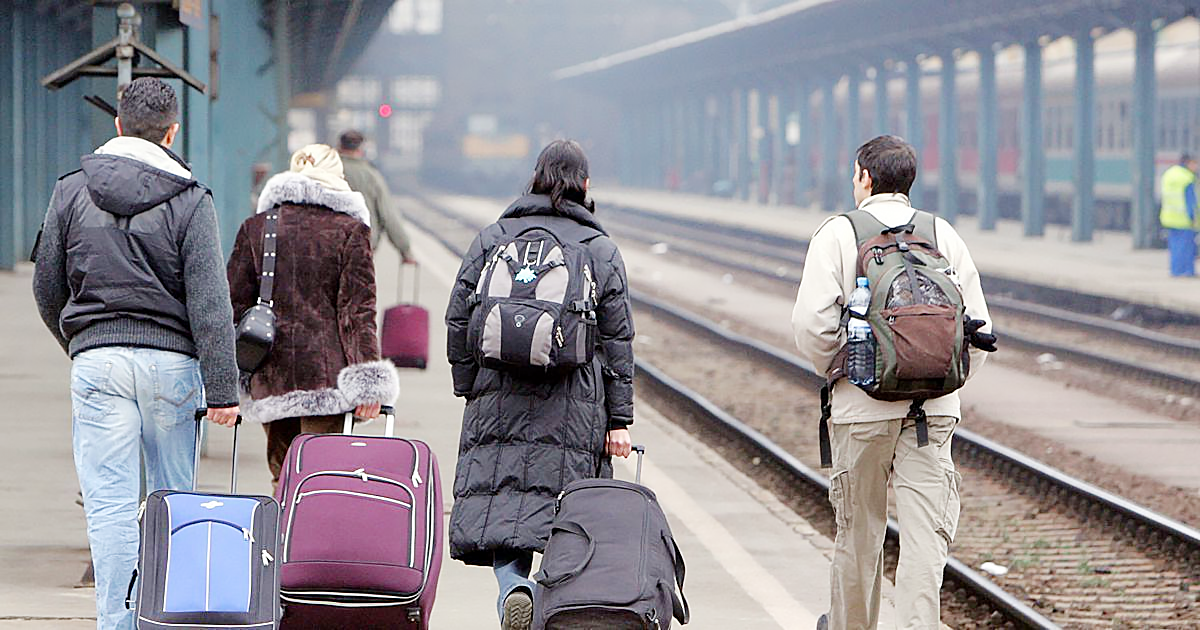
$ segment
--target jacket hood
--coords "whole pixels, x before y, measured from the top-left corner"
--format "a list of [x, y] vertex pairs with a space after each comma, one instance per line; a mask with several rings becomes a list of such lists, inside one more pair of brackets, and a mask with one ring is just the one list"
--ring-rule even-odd
[[81, 158], [82, 169], [87, 178], [86, 186], [94, 203], [103, 210], [119, 216], [134, 216], [159, 205], [197, 184], [196, 180], [163, 170], [139, 159], [113, 154], [103, 153], [86, 155]]
[[312, 205], [325, 207], [334, 212], [346, 214], [369, 226], [371, 225], [369, 213], [363, 195], [358, 192], [344, 192], [327, 188], [315, 180], [300, 174], [287, 171], [275, 175], [266, 182], [259, 198], [256, 214], [260, 214], [280, 204]]
[[560, 216], [569, 218], [585, 226], [590, 227], [608, 236], [608, 234], [595, 218], [594, 214], [583, 206], [571, 201], [565, 201], [562, 210], [554, 208], [548, 195], [528, 194], [513, 202], [504, 212], [500, 218], [516, 218], [530, 216]]

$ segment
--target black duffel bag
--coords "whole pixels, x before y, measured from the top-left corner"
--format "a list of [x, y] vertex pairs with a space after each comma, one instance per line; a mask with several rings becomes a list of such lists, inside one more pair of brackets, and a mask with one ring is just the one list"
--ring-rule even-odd
[[[569, 483], [556, 504], [556, 516], [536, 580], [534, 630], [669, 630], [673, 618], [686, 625], [690, 614], [683, 590], [685, 563], [653, 491], [637, 483], [608, 479], [587, 479]], [[640, 459], [645, 449], [636, 447]]]

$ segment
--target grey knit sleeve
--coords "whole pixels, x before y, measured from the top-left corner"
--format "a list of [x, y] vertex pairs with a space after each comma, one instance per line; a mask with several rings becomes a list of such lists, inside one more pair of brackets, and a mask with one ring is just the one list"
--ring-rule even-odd
[[35, 266], [32, 285], [34, 297], [39, 313], [47, 327], [62, 347], [65, 352], [69, 352], [69, 340], [64, 336], [61, 326], [61, 314], [69, 299], [70, 293], [66, 271], [65, 235], [63, 231], [61, 211], [58, 207], [59, 189], [57, 185], [53, 192], [34, 254]]
[[229, 407], [238, 403], [237, 387], [238, 373], [235, 360], [233, 314], [223, 254], [221, 249], [216, 213], [210, 195], [206, 193], [195, 210], [186, 229], [182, 249], [187, 310], [192, 334], [200, 360], [202, 377], [206, 393], [206, 404], [210, 407]]

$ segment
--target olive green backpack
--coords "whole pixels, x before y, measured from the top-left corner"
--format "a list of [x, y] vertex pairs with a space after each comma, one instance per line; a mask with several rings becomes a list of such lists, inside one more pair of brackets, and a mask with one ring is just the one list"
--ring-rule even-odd
[[[965, 384], [969, 370], [968, 344], [964, 334], [965, 309], [962, 293], [953, 277], [953, 267], [937, 248], [934, 215], [917, 209], [909, 224], [888, 228], [866, 210], [856, 210], [843, 215], [853, 224], [858, 251], [855, 276], [868, 278], [871, 296], [866, 318], [871, 327], [875, 345], [875, 377], [872, 385], [859, 387], [873, 398], [885, 401], [912, 400], [907, 417], [915, 420], [919, 447], [929, 443], [926, 416], [922, 406], [925, 400], [946, 395], [959, 389]], [[831, 414], [830, 395], [833, 383], [846, 376], [848, 346], [844, 346], [835, 358], [822, 391], [822, 414], [820, 426], [821, 465], [828, 468], [832, 463], [827, 424]], [[853, 315], [847, 308], [843, 315], [843, 324]]]

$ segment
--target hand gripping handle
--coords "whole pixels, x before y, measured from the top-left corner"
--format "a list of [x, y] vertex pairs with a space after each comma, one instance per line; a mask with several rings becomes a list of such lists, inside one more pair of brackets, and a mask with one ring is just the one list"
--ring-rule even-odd
[[[395, 417], [395, 411], [393, 406], [387, 405], [381, 405], [380, 412], [385, 416], [386, 422], [385, 433], [386, 437], [394, 437]], [[349, 411], [345, 415], [343, 430], [344, 435], [353, 435], [354, 414], [353, 411]]]
[[[195, 417], [197, 424], [192, 488], [193, 492], [196, 488], [199, 471], [200, 452], [203, 436], [203, 421], [208, 412], [207, 408], [201, 407], [196, 410]], [[238, 430], [243, 418], [239, 415], [234, 426], [230, 490], [230, 494], [236, 494], [238, 451]]]

